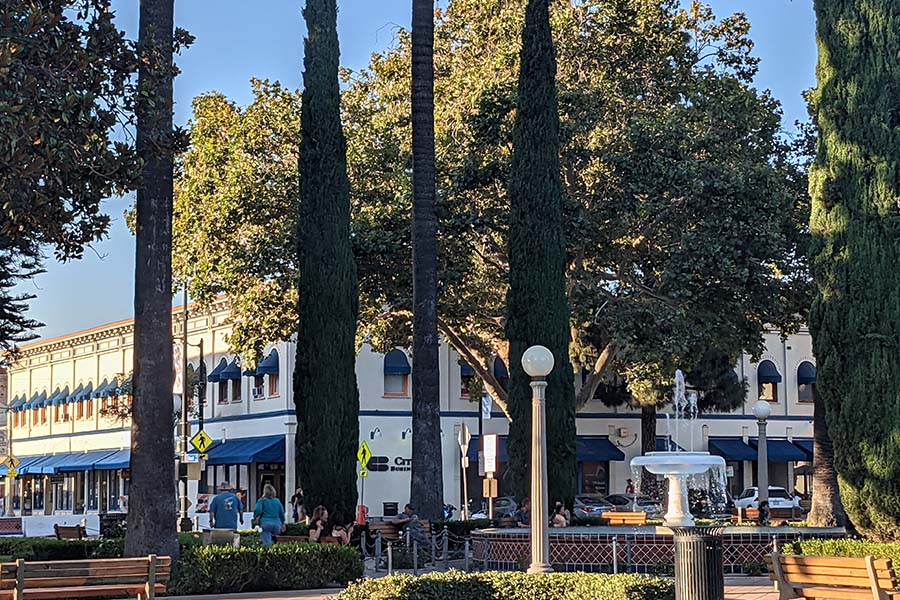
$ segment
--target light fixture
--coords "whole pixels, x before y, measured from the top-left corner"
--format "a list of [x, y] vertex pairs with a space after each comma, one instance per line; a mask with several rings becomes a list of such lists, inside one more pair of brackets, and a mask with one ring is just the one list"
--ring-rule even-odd
[[374, 429], [370, 431], [370, 439], [373, 440], [377, 439], [382, 437], [382, 432], [380, 428], [381, 427], [375, 427]]
[[523, 368], [528, 375], [532, 377], [546, 377], [552, 370], [554, 366], [554, 358], [552, 352], [544, 346], [536, 345], [527, 349], [523, 355], [521, 360]]
[[411, 428], [408, 428], [402, 432], [401, 437], [404, 440], [411, 439], [413, 433]]
[[752, 413], [757, 419], [761, 421], [766, 419], [770, 416], [771, 412], [771, 406], [769, 402], [764, 400], [760, 400], [755, 403], [752, 409]]

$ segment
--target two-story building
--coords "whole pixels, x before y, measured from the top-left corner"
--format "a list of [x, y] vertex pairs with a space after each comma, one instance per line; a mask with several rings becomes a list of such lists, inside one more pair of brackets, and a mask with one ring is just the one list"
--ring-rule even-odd
[[[6, 501], [25, 514], [77, 514], [126, 510], [130, 459], [129, 379], [133, 358], [133, 321], [127, 320], [23, 346], [17, 363], [8, 368], [8, 426], [13, 454], [22, 460]], [[292, 384], [296, 345], [290, 341], [270, 344], [253, 370], [244, 369], [240, 358], [229, 352], [228, 302], [220, 299], [209, 312], [190, 312], [187, 322], [188, 380], [205, 371], [207, 384], [202, 410], [203, 428], [216, 441], [208, 451], [200, 482], [191, 484], [190, 495], [194, 508], [224, 480], [244, 492], [253, 504], [265, 483], [272, 483], [286, 501], [296, 486], [294, 454], [296, 427]], [[669, 437], [677, 446], [721, 454], [728, 462], [729, 486], [734, 495], [755, 482], [757, 424], [749, 409], [760, 398], [773, 403], [768, 425], [771, 484], [803, 487], [811, 450], [815, 363], [807, 330], [782, 340], [777, 332], [766, 334], [766, 353], [758, 363], [741, 356], [735, 370], [749, 383], [745, 406], [729, 414], [702, 414], [692, 428], [670, 431], [671, 421], [662, 413], [658, 421], [658, 447], [665, 448]], [[359, 480], [361, 500], [375, 516], [408, 499], [412, 443], [410, 357], [401, 348], [382, 356], [365, 345], [359, 352], [356, 369], [360, 394], [360, 442], [365, 441], [373, 453], [367, 478]], [[640, 411], [628, 407], [609, 408], [594, 400], [577, 413], [579, 493], [622, 492], [631, 474], [629, 460], [640, 453]], [[480, 399], [469, 397], [467, 381], [474, 374], [450, 346], [440, 346], [442, 446], [445, 502], [462, 506], [463, 478], [457, 435], [464, 422], [472, 432], [499, 433], [499, 486], [504, 493], [506, 419], [498, 409], [482, 412]], [[477, 435], [469, 447], [468, 491], [480, 497]], [[173, 308], [175, 343], [182, 350], [183, 308]], [[508, 368], [498, 357], [493, 366], [498, 378], [508, 377]], [[181, 399], [173, 393], [173, 428]], [[198, 431], [200, 415], [194, 407], [192, 433]]]

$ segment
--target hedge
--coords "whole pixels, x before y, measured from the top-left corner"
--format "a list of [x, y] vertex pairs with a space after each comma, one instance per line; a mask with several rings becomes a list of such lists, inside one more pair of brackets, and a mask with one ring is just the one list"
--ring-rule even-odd
[[61, 540], [42, 538], [0, 538], [0, 558], [7, 560], [23, 559], [29, 561], [78, 560], [94, 558], [108, 558], [122, 556], [123, 546], [122, 540], [93, 539], [79, 540]]
[[492, 572], [468, 574], [456, 570], [445, 573], [433, 573], [415, 577], [407, 575], [397, 575], [355, 582], [338, 596], [338, 600], [594, 600], [675, 600], [674, 584], [671, 580], [628, 574], [611, 575], [578, 573], [558, 573], [546, 575], [530, 575], [518, 572]]
[[301, 544], [282, 544], [268, 548], [256, 547], [243, 547], [238, 549], [222, 546], [199, 546], [182, 548], [182, 556], [173, 572], [168, 591], [172, 595], [193, 595], [323, 588], [332, 583], [346, 585], [349, 581], [363, 577], [363, 566], [357, 549], [335, 545]]
[[865, 540], [849, 539], [814, 539], [797, 541], [784, 546], [783, 551], [798, 554], [844, 557], [860, 557], [872, 556], [876, 558], [891, 559], [896, 573], [900, 574], [900, 542], [888, 543], [873, 542]]

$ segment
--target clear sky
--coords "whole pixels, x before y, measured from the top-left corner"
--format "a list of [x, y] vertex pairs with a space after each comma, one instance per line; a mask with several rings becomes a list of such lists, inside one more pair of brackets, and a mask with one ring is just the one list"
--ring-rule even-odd
[[[242, 104], [251, 100], [249, 81], [252, 77], [278, 80], [290, 88], [301, 87], [302, 38], [306, 31], [301, 14], [302, 0], [176, 0], [176, 23], [197, 37], [195, 44], [176, 60], [182, 71], [175, 84], [175, 119], [180, 125], [188, 122], [192, 97], [215, 89]], [[132, 199], [109, 200], [106, 207], [114, 220], [108, 239], [87, 250], [83, 260], [64, 264], [48, 261], [46, 274], [20, 286], [20, 290], [38, 295], [31, 303], [30, 317], [46, 324], [38, 332], [44, 339], [130, 317], [133, 313], [134, 240], [124, 223], [122, 215]], [[783, 104], [785, 129], [792, 129], [794, 120], [807, 118], [800, 92], [814, 85], [815, 50], [813, 9], [811, 0], [708, 0], [719, 17], [743, 10], [750, 20], [756, 55], [762, 60], [756, 85], [770, 89]], [[409, 27], [411, 0], [339, 0], [339, 32], [343, 66], [359, 68], [367, 64], [370, 54], [391, 46], [397, 26]], [[134, 0], [113, 0], [120, 24], [133, 39], [138, 31], [138, 2]]]

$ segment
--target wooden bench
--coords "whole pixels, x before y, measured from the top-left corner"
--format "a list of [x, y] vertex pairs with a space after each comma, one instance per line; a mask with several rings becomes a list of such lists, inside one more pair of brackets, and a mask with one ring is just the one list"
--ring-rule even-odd
[[23, 521], [21, 517], [16, 517], [12, 518], [0, 518], [0, 536], [9, 535], [22, 536], [24, 533]]
[[292, 536], [278, 535], [273, 538], [276, 543], [309, 543], [309, 536]]
[[771, 580], [776, 582], [780, 600], [787, 600], [801, 598], [835, 598], [851, 600], [887, 600], [900, 594], [890, 560], [874, 558], [870, 556], [863, 558], [855, 558], [783, 555], [779, 553], [774, 553], [766, 557]]
[[54, 524], [54, 530], [57, 540], [82, 540], [87, 536], [86, 529], [82, 525], [68, 526]]
[[59, 598], [89, 598], [134, 595], [139, 600], [154, 600], [157, 593], [165, 593], [171, 570], [171, 558], [152, 555], [144, 558], [109, 559], [43, 562], [30, 562], [20, 559], [13, 563], [0, 563], [0, 600], [22, 600], [29, 598], [44, 600]]
[[611, 511], [602, 513], [601, 517], [608, 522], [609, 525], [614, 526], [635, 526], [646, 525], [647, 521], [647, 513], [643, 512], [621, 512]]
[[[732, 523], [740, 523], [745, 521], [757, 523], [759, 519], [759, 510], [755, 508], [749, 508], [743, 509], [737, 508], [732, 514], [731, 519]], [[769, 519], [770, 523], [774, 521], [780, 521], [794, 519], [799, 517], [799, 509], [793, 508], [772, 508], [769, 513]]]
[[[381, 539], [385, 541], [399, 541], [401, 538], [401, 526], [391, 521], [373, 521], [368, 523], [368, 527], [369, 535], [374, 539], [377, 533], [381, 532]], [[431, 522], [427, 520], [420, 521], [425, 533], [429, 539], [431, 538], [432, 528]]]

